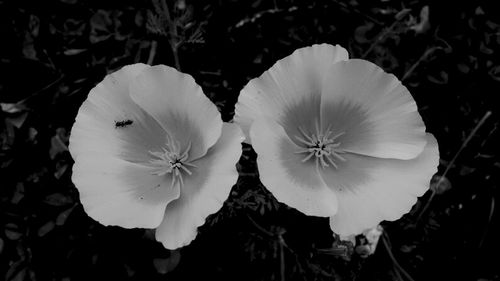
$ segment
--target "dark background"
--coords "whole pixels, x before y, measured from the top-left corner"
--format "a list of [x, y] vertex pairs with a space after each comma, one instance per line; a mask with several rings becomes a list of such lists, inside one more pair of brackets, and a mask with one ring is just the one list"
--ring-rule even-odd
[[[0, 279], [13, 280], [266, 280], [500, 280], [498, 190], [500, 168], [498, 123], [500, 87], [500, 9], [488, 1], [331, 1], [264, 0], [256, 1], [167, 1], [167, 10], [161, 1], [34, 0], [30, 1], [0, 1], [0, 165]], [[308, 217], [277, 202], [258, 180], [254, 152], [247, 146], [239, 165], [240, 177], [223, 208], [207, 219], [198, 236], [189, 246], [173, 251], [166, 250], [155, 239], [151, 230], [104, 227], [86, 215], [78, 199], [78, 192], [70, 180], [72, 160], [67, 150], [68, 136], [78, 109], [92, 87], [109, 73], [134, 62], [175, 65], [175, 53], [182, 71], [191, 74], [221, 111], [224, 121], [231, 120], [239, 91], [250, 79], [258, 76], [277, 60], [290, 54], [297, 48], [323, 42], [345, 46], [352, 57], [370, 60], [402, 80], [416, 100], [429, 132], [435, 135], [440, 145], [441, 163], [438, 176], [410, 213], [395, 222], [384, 222], [385, 232], [374, 255], [364, 259], [355, 246], [340, 242], [333, 236], [326, 219]]]

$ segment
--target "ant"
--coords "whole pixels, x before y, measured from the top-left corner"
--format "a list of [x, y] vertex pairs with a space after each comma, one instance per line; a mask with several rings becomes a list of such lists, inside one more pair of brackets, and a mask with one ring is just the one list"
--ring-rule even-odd
[[127, 119], [128, 120], [119, 121], [115, 121], [115, 128], [123, 128], [132, 124], [133, 124], [133, 120]]

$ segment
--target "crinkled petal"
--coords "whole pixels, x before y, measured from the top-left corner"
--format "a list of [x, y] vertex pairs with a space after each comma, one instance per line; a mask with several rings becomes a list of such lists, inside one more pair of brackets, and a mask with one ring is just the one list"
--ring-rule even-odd
[[149, 66], [142, 64], [133, 64], [125, 67], [109, 75], [90, 92], [87, 99], [81, 106], [72, 129], [69, 144], [69, 151], [76, 162], [83, 155], [91, 153], [116, 157], [132, 162], [143, 162], [148, 161], [149, 157], [148, 151], [160, 149], [164, 143], [166, 133], [158, 123], [131, 100], [128, 89], [130, 81]]
[[115, 225], [127, 228], [156, 228], [160, 223], [164, 215], [165, 208], [169, 202], [179, 197], [180, 191], [177, 185], [173, 186], [164, 178], [151, 174], [152, 168], [115, 158], [105, 157], [99, 154], [87, 154], [79, 157], [73, 167], [72, 179], [80, 194], [80, 199], [85, 210], [88, 215], [102, 224], [107, 225]]
[[252, 140], [252, 145], [257, 154], [257, 162], [261, 180], [264, 186], [275, 196], [277, 200], [297, 209], [307, 215], [318, 216], [330, 216], [336, 213], [337, 209], [337, 199], [334, 191], [327, 187], [320, 177], [317, 167], [313, 159], [309, 159], [309, 161], [301, 162], [308, 154], [296, 153], [303, 148], [296, 145], [288, 136], [283, 128], [278, 124], [269, 119], [261, 119], [254, 120], [250, 132]]
[[[286, 130], [301, 125], [306, 127], [314, 119], [319, 117], [319, 105], [322, 82], [328, 69], [336, 62], [348, 59], [348, 54], [346, 50], [338, 45], [321, 44], [303, 48], [297, 50], [289, 56], [276, 62], [273, 66], [259, 77], [250, 81], [241, 92], [235, 110], [235, 120], [242, 128], [247, 138], [246, 142], [250, 143], [249, 132], [251, 124], [255, 118], [265, 116], [284, 124]], [[293, 126], [287, 126], [296, 122], [301, 122]], [[286, 131], [291, 135], [295, 133]], [[303, 125], [301, 120], [306, 121]]]
[[330, 218], [330, 224], [333, 231], [341, 236], [356, 235], [367, 229], [375, 226], [383, 220], [396, 220], [409, 211], [418, 199], [429, 187], [431, 176], [436, 173], [439, 160], [439, 154], [437, 142], [431, 134], [427, 134], [427, 144], [422, 153], [413, 159], [403, 160], [376, 158], [347, 153], [343, 155], [346, 160], [338, 169], [324, 169], [320, 171], [322, 177], [329, 187], [336, 192], [338, 199], [338, 212]]
[[236, 183], [238, 176], [236, 165], [241, 155], [241, 143], [244, 138], [240, 128], [234, 124], [224, 123], [221, 136], [217, 143], [209, 149], [206, 155], [193, 162], [196, 167], [191, 169], [193, 175], [186, 175], [184, 179], [184, 184], [181, 188], [181, 193], [180, 198], [170, 203], [165, 210], [165, 215], [161, 224], [156, 231], [156, 239], [161, 242], [167, 249], [174, 249], [189, 244], [196, 236], [198, 227], [204, 223], [207, 216], [218, 211], [222, 207], [223, 203], [227, 198], [233, 185]]
[[426, 143], [425, 127], [414, 100], [408, 91], [394, 75], [385, 73], [381, 68], [367, 61], [356, 59], [350, 59], [333, 65], [326, 73], [327, 77], [324, 81], [321, 100], [321, 120], [323, 129], [330, 126], [332, 130], [346, 132], [338, 139], [342, 144], [341, 148], [351, 152], [375, 157], [401, 159], [405, 160], [414, 158], [422, 152]]
[[131, 82], [130, 89], [130, 93], [133, 100], [141, 107], [158, 121], [165, 130], [185, 148], [190, 144], [190, 160], [196, 159], [204, 155], [210, 146], [215, 144], [221, 133], [222, 123], [220, 114], [216, 107], [204, 94], [202, 90], [190, 75], [182, 73], [170, 67], [163, 65], [156, 65], [145, 70]]

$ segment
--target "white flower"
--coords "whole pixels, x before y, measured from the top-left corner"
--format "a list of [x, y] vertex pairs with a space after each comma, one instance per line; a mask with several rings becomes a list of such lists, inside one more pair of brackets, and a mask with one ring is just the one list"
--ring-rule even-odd
[[437, 143], [433, 136], [425, 133], [425, 127], [411, 95], [395, 76], [386, 73], [376, 65], [360, 59], [348, 59], [347, 51], [339, 46], [323, 44], [296, 50], [293, 54], [279, 61], [261, 76], [250, 81], [241, 92], [236, 108], [235, 120], [241, 127], [258, 155], [257, 162], [262, 182], [278, 200], [308, 215], [319, 216], [329, 216], [332, 230], [341, 235], [359, 234], [365, 229], [376, 226], [381, 220], [395, 220], [408, 212], [419, 196], [428, 189], [431, 176], [436, 172], [439, 157]]
[[80, 194], [80, 199], [88, 215], [105, 225], [115, 225], [127, 228], [156, 228], [156, 238], [167, 248], [172, 249], [188, 244], [196, 235], [198, 226], [202, 225], [208, 215], [214, 213], [222, 206], [238, 176], [235, 165], [240, 158], [243, 135], [240, 129], [234, 124], [223, 123], [216, 107], [203, 93], [192, 77], [167, 66], [150, 66], [135, 63], [109, 75], [93, 89], [79, 111], [71, 133], [69, 149], [75, 161], [72, 179]]

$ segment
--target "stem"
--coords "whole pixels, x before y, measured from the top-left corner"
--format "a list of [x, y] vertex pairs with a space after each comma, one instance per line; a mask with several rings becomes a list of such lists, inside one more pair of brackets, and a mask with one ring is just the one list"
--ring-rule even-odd
[[177, 30], [175, 23], [172, 19], [170, 13], [166, 0], [162, 0], [161, 2], [162, 8], [165, 13], [165, 15], [167, 19], [169, 30], [170, 35], [169, 38], [169, 44], [171, 48], [174, 60], [175, 66], [177, 70], [181, 71], [179, 58], [178, 53], [178, 45], [176, 41], [178, 37]]
[[401, 80], [401, 81], [405, 81], [410, 75], [416, 69], [420, 63], [424, 60], [437, 49], [440, 47], [434, 47], [425, 51], [423, 55], [406, 71]]
[[431, 190], [431, 195], [427, 201], [425, 205], [422, 209], [417, 218], [417, 224], [421, 219], [421, 218], [423, 215], [427, 210], [436, 193], [434, 190]]
[[390, 27], [386, 29], [381, 31], [374, 42], [372, 43], [368, 49], [361, 57], [362, 58], [366, 58], [378, 43], [382, 41], [387, 35], [391, 33], [396, 26], [401, 20], [405, 18], [406, 14], [408, 14], [408, 11], [407, 11], [403, 14], [392, 23]]
[[24, 103], [34, 97], [42, 93], [58, 83], [65, 77], [62, 73], [57, 79], [45, 86], [41, 89], [31, 94], [27, 97], [17, 102], [16, 101], [16, 105], [20, 105]]
[[247, 216], [247, 217], [254, 226], [262, 232], [271, 237], [275, 236], [274, 234], [265, 229], [256, 222], [248, 215]]
[[147, 62], [148, 65], [152, 65], [153, 62], [156, 54], [157, 46], [157, 42], [158, 41], [154, 40], [151, 42], [151, 46]]
[[410, 281], [414, 281], [414, 280], [411, 276], [399, 263], [396, 259], [391, 250], [389, 245], [387, 241], [388, 237], [386, 233], [385, 231], [381, 238], [385, 248], [389, 256], [392, 261], [394, 266]]
[[487, 223], [484, 231], [478, 246], [480, 248], [482, 248], [483, 244], [486, 239], [490, 226], [494, 214], [495, 206], [495, 198], [493, 195], [491, 198], [490, 206], [490, 210]]
[[[289, 13], [299, 11], [299, 6], [291, 6], [287, 8], [279, 8], [276, 0], [274, 0], [274, 8], [258, 12], [251, 16], [243, 19], [238, 22], [232, 27], [228, 28], [230, 32], [234, 29], [240, 28], [247, 24], [252, 23], [266, 15], [281, 13]], [[384, 26], [383, 23], [353, 7], [342, 2], [337, 0], [332, 2], [339, 6], [344, 10], [350, 13], [354, 13], [379, 26]], [[301, 11], [302, 9], [311, 10], [317, 8], [326, 9], [330, 7], [329, 5], [320, 5], [312, 4], [304, 7], [300, 7]]]
[[280, 254], [280, 271], [281, 281], [285, 281], [286, 277], [285, 276], [285, 264], [284, 247], [283, 239], [280, 234], [279, 238], [280, 238], [279, 244]]
[[174, 62], [176, 67], [180, 72], [181, 70], [180, 63], [179, 59], [177, 46], [173, 46], [176, 44], [171, 44], [172, 53], [174, 58]]
[[276, 241], [276, 237], [279, 248], [280, 254], [280, 279], [281, 281], [285, 281], [286, 280], [285, 271], [285, 262], [284, 247], [288, 248], [282, 236], [283, 232], [281, 231], [277, 233], [273, 233], [267, 230], [261, 226], [247, 214], [247, 217], [249, 220], [255, 227], [268, 236], [272, 238]]
[[362, 12], [356, 8], [345, 3], [341, 1], [335, 0], [333, 2], [349, 12], [351, 12], [360, 16], [363, 17], [369, 21], [374, 23], [379, 26], [383, 26], [384, 25], [383, 23], [368, 15]]

